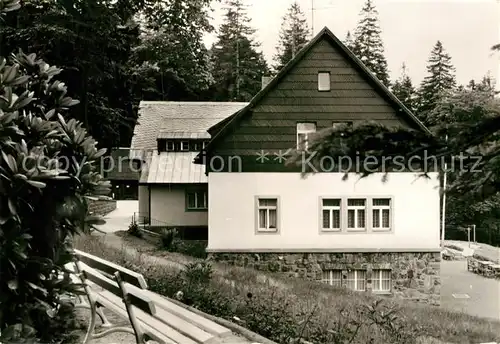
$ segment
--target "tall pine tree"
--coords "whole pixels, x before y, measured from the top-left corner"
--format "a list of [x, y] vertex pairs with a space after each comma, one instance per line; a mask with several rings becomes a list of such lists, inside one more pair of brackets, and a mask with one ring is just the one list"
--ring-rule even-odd
[[373, 4], [372, 0], [367, 0], [360, 13], [361, 18], [355, 31], [354, 40], [352, 48], [353, 53], [376, 75], [379, 80], [387, 86], [390, 84], [388, 72], [388, 66], [384, 54], [384, 46], [380, 35], [381, 31], [378, 18], [378, 12]]
[[423, 80], [419, 88], [418, 115], [425, 123], [435, 122], [429, 117], [431, 111], [436, 107], [440, 100], [456, 88], [456, 81], [454, 73], [455, 69], [452, 64], [450, 55], [446, 53], [441, 42], [437, 41], [431, 52], [428, 62], [427, 70], [428, 74]]
[[261, 89], [261, 77], [268, 73], [268, 68], [262, 52], [256, 51], [261, 45], [254, 40], [253, 35], [256, 30], [251, 27], [249, 18], [242, 0], [226, 0], [226, 4], [224, 22], [220, 27], [216, 43], [212, 46], [211, 53], [213, 72], [212, 72], [215, 82], [213, 98], [219, 101], [248, 101]]
[[415, 105], [416, 107], [416, 91], [412, 83], [411, 79], [407, 73], [406, 67], [404, 62], [402, 65], [402, 72], [400, 77], [396, 80], [392, 86], [392, 91], [397, 98], [403, 102], [403, 103], [409, 110], [414, 111], [416, 110]]
[[310, 31], [308, 30], [307, 21], [303, 12], [296, 0], [289, 8], [286, 14], [283, 18], [280, 35], [280, 40], [276, 49], [278, 53], [274, 56], [275, 64], [273, 67], [274, 71], [277, 72], [294, 57], [301, 48], [307, 44]]

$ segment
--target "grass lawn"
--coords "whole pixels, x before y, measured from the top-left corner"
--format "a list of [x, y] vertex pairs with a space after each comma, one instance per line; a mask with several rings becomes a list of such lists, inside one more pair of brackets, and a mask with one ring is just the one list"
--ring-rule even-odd
[[[275, 274], [259, 272], [254, 270], [220, 265], [188, 264], [201, 260], [176, 254], [160, 252], [140, 239], [132, 238], [133, 245], [111, 247], [100, 237], [77, 237], [75, 244], [77, 248], [142, 273], [146, 278], [152, 291], [172, 297], [180, 290], [184, 293], [182, 301], [207, 313], [231, 320], [278, 343], [290, 343], [294, 339], [301, 338], [316, 344], [372, 343], [377, 344], [400, 343], [475, 343], [500, 341], [500, 323], [442, 309], [438, 307], [411, 303], [407, 301], [383, 299], [342, 289], [337, 289], [318, 283], [297, 279], [291, 279]], [[170, 264], [158, 256], [188, 266], [184, 272], [179, 272], [179, 265]], [[440, 340], [436, 342], [421, 339], [430, 337]], [[138, 249], [144, 253], [136, 253]]]

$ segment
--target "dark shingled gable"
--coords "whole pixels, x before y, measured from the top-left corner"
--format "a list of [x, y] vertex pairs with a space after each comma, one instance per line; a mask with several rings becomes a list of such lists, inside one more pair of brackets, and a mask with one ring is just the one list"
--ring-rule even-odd
[[[228, 118], [214, 125], [208, 131], [213, 136], [206, 149], [208, 157], [216, 150], [218, 154], [252, 155], [251, 148], [260, 147], [271, 150], [285, 149], [293, 146], [292, 137], [295, 133], [295, 123], [302, 121], [318, 122], [318, 130], [331, 126], [332, 119], [341, 121], [350, 120], [373, 120], [388, 124], [402, 124], [413, 129], [431, 133], [404, 104], [391, 93], [367, 68], [326, 26], [273, 78], [269, 84], [253, 97], [249, 104]], [[317, 92], [317, 71], [333, 69], [332, 88], [329, 92]], [[195, 158], [195, 163], [203, 164], [203, 151]]]

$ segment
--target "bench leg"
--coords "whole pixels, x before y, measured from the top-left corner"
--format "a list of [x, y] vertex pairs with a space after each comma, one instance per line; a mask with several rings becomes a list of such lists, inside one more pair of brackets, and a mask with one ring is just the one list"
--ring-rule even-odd
[[95, 304], [90, 306], [91, 314], [90, 322], [84, 339], [82, 344], [87, 344], [90, 339], [92, 339], [93, 335], [95, 331], [96, 313], [96, 308]]
[[129, 296], [122, 280], [120, 272], [115, 272], [115, 278], [122, 292], [123, 298], [129, 319], [135, 334], [136, 344], [146, 344], [147, 342], [146, 337], [142, 330], [141, 326], [136, 318], [130, 301]]
[[[107, 328], [111, 327], [114, 325], [110, 322], [109, 322], [104, 313], [102, 307], [97, 306], [95, 311], [99, 317], [102, 323], [101, 326]], [[92, 307], [84, 299], [80, 294], [78, 297], [79, 302], [74, 306], [77, 308], [81, 308], [90, 309], [92, 312]]]
[[102, 307], [97, 307], [96, 310], [97, 315], [99, 316], [102, 322], [102, 327], [108, 328], [113, 326], [111, 322], [109, 322], [104, 314]]

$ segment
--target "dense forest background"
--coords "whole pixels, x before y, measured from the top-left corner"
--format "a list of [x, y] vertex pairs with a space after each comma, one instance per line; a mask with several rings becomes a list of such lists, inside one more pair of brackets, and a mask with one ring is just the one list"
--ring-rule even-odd
[[[8, 56], [21, 50], [26, 53], [36, 53], [39, 58], [62, 69], [59, 79], [68, 87], [68, 96], [80, 101], [67, 116], [82, 121], [101, 148], [125, 147], [129, 146], [138, 115], [138, 105], [141, 100], [199, 101], [249, 101], [260, 89], [262, 75], [274, 75], [312, 38], [304, 13], [297, 2], [292, 3], [282, 18], [281, 31], [272, 63], [268, 65], [254, 36], [255, 30], [242, 0], [224, 0], [224, 21], [217, 29], [211, 25], [210, 0], [99, 0], [24, 0], [19, 10], [7, 13], [0, 22], [0, 55]], [[341, 39], [406, 106], [431, 128], [446, 124], [475, 121], [483, 119], [491, 109], [499, 109], [494, 90], [494, 80], [488, 75], [463, 85], [457, 84], [452, 58], [439, 40], [429, 49], [427, 75], [419, 85], [413, 84], [405, 66], [401, 66], [402, 74], [395, 80], [390, 80], [377, 10], [372, 0], [367, 0], [360, 12], [358, 25]], [[466, 228], [475, 223], [478, 241], [500, 245], [500, 227], [497, 220], [500, 213], [499, 196], [496, 194], [487, 199], [471, 201], [467, 196], [450, 195], [447, 202], [447, 239], [467, 239]], [[210, 48], [203, 44], [204, 34], [216, 31], [217, 40]], [[458, 177], [453, 171], [449, 176], [450, 180]]]

